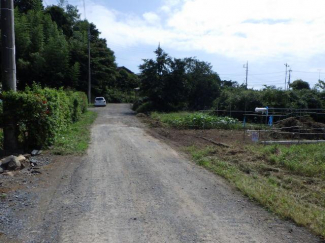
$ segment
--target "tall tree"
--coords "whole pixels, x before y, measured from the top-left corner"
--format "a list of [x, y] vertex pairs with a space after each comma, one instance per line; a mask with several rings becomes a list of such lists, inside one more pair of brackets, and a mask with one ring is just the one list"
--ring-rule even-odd
[[42, 0], [14, 0], [14, 6], [18, 8], [20, 13], [26, 13], [30, 10], [32, 10], [39, 11], [44, 9], [43, 3]]
[[293, 81], [290, 85], [290, 87], [294, 90], [310, 89], [309, 83], [300, 79]]

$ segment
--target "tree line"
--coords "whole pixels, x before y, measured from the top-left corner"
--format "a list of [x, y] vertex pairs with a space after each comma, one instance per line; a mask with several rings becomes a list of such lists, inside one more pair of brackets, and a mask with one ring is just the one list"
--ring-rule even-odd
[[261, 107], [266, 106], [276, 108], [311, 109], [321, 109], [325, 108], [325, 84], [321, 79], [314, 88], [310, 88], [309, 83], [299, 79], [291, 83], [289, 90], [283, 90], [274, 86], [265, 85], [261, 90], [247, 89], [245, 85], [238, 84], [238, 82], [230, 80], [221, 80], [218, 74], [212, 70], [211, 64], [192, 58], [186, 58], [182, 59], [172, 58], [159, 47], [155, 50], [156, 59], [145, 59], [140, 66], [141, 73], [140, 76], [141, 81], [140, 98], [133, 108], [139, 112], [147, 112], [155, 110], [162, 111], [191, 110], [216, 109], [223, 110], [254, 111], [256, 107]]
[[77, 7], [69, 4], [65, 4], [66, 1], [61, 1], [61, 4], [44, 7], [42, 0], [14, 0], [15, 12], [16, 58], [17, 62], [17, 86], [18, 90], [24, 90], [26, 86], [31, 86], [35, 81], [45, 87], [62, 87], [80, 91], [87, 92], [88, 88], [88, 27], [90, 31], [92, 92], [93, 96], [113, 96], [109, 94], [119, 93], [121, 97], [125, 92], [129, 92], [139, 85], [138, 77], [134, 74], [126, 69], [117, 67], [114, 52], [107, 45], [106, 40], [100, 37], [100, 32], [93, 23], [81, 19]]

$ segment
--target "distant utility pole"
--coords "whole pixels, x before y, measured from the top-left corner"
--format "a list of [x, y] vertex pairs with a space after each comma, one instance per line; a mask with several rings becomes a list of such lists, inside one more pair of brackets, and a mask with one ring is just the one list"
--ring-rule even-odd
[[[91, 104], [91, 52], [90, 41], [91, 37], [90, 30], [90, 23], [91, 22], [87, 21], [88, 23], [88, 103]], [[85, 20], [87, 20], [86, 14], [86, 7], [85, 0], [83, 0], [84, 12]]]
[[287, 71], [288, 67], [290, 67], [287, 63], [283, 65], [287, 66], [286, 67], [285, 76], [285, 87], [284, 85], [286, 91], [287, 89]]
[[318, 69], [319, 74], [319, 78], [318, 81], [320, 81], [320, 74], [322, 70], [323, 69]]
[[[1, 37], [2, 53], [1, 57], [2, 61], [2, 74], [2, 85], [3, 91], [16, 91], [16, 72], [15, 49], [15, 44], [14, 21], [14, 7], [13, 0], [1, 0]], [[17, 150], [18, 146], [17, 136], [17, 128], [15, 124], [14, 120], [4, 117], [4, 148], [7, 152]], [[4, 99], [4, 114], [8, 114], [10, 112], [6, 106], [6, 102]]]
[[244, 64], [243, 68], [246, 68], [246, 90], [248, 86], [248, 60], [246, 64]]
[[290, 68], [289, 73], [288, 86], [288, 90], [290, 90], [290, 85], [291, 81], [290, 83], [291, 78], [291, 74], [292, 70]]

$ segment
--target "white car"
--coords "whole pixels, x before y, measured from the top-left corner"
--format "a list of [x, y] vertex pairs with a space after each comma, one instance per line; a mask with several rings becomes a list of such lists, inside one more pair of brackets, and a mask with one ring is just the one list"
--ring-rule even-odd
[[96, 96], [94, 105], [97, 106], [106, 106], [106, 101], [104, 97], [97, 97]]

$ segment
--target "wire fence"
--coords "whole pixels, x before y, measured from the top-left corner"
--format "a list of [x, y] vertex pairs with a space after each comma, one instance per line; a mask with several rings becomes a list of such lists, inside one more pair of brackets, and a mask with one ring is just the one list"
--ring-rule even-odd
[[325, 109], [300, 109], [278, 108], [268, 108], [267, 113], [260, 113], [236, 110], [204, 110], [200, 112], [212, 114], [218, 116], [227, 116], [239, 119], [242, 124], [243, 136], [243, 141], [250, 142], [261, 143], [266, 145], [271, 144], [296, 144], [325, 143]]

